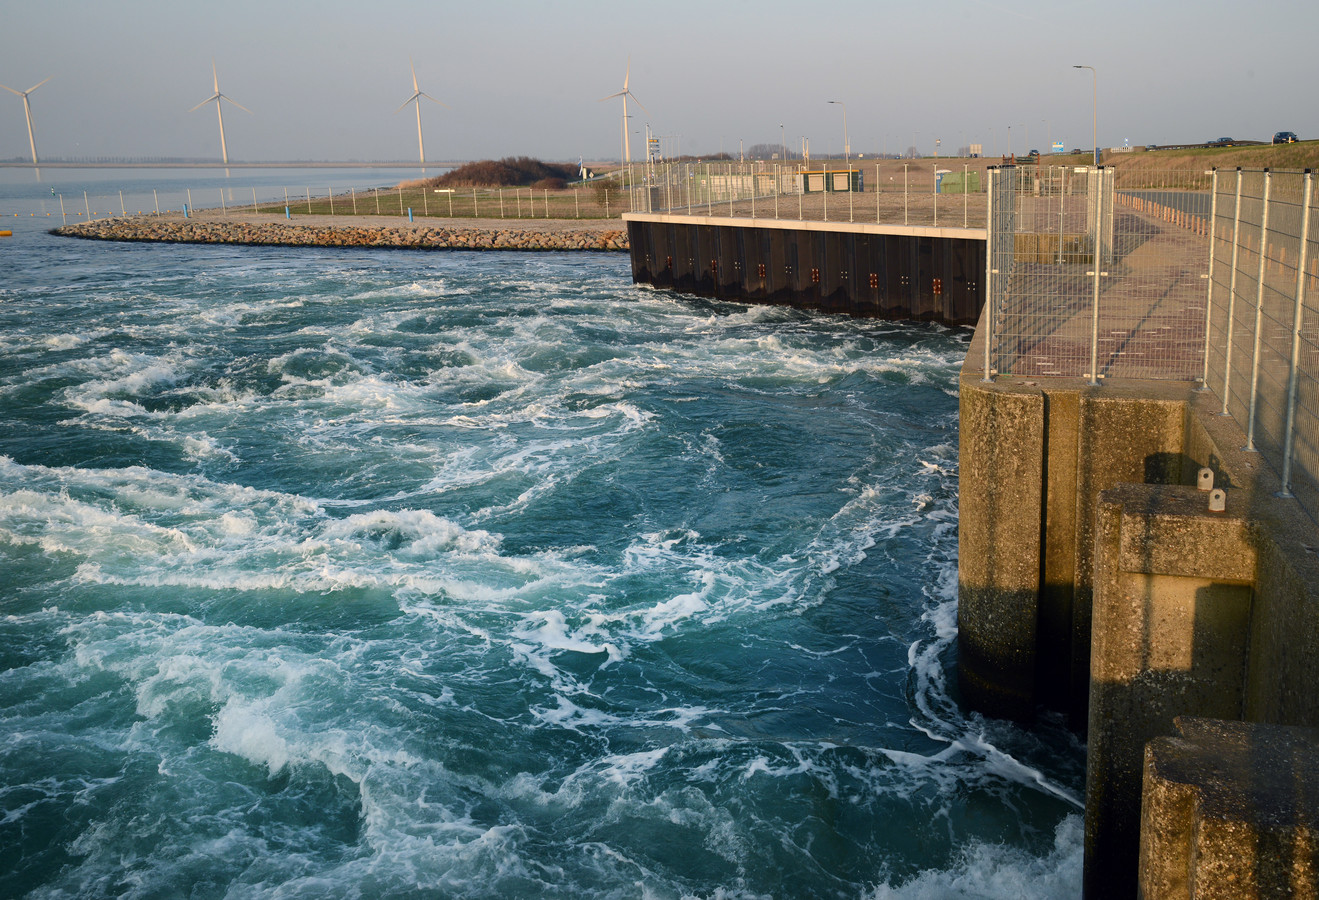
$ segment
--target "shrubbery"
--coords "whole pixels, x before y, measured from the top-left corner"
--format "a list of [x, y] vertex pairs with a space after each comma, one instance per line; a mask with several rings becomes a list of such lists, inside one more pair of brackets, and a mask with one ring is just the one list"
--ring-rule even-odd
[[576, 165], [561, 163], [547, 163], [528, 157], [507, 157], [502, 159], [471, 162], [425, 182], [432, 187], [501, 187], [532, 186], [538, 189], [560, 189], [568, 179], [575, 179], [578, 171]]

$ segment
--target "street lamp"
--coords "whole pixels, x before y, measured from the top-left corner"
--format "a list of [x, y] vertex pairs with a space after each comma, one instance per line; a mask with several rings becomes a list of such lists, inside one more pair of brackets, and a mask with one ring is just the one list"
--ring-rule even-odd
[[1095, 68], [1091, 66], [1081, 65], [1074, 65], [1073, 68], [1084, 69], [1089, 69], [1092, 73], [1092, 142], [1094, 157], [1094, 165], [1098, 168], [1100, 161], [1100, 155], [1097, 143], [1097, 72]]
[[851, 190], [852, 192], [850, 161], [850, 145], [847, 126], [847, 111], [846, 104], [842, 101], [836, 101], [830, 100], [828, 104], [838, 105], [842, 106], [843, 112], [844, 139], [845, 155], [847, 170], [849, 201], [849, 221], [852, 221]]
[[846, 104], [842, 101], [836, 101], [832, 100], [827, 103], [842, 106], [843, 110], [844, 141], [845, 149], [845, 157], [847, 161], [850, 172], [850, 145], [848, 137], [847, 120], [847, 113]]

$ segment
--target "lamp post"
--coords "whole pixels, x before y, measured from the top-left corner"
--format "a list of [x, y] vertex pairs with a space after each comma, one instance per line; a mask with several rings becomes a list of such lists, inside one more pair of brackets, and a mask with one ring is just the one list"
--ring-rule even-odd
[[1094, 165], [1098, 168], [1100, 161], [1100, 155], [1097, 143], [1097, 71], [1094, 67], [1085, 65], [1074, 65], [1073, 68], [1084, 69], [1089, 69], [1092, 73], [1092, 142], [1094, 157]]
[[848, 137], [847, 120], [847, 113], [846, 104], [842, 101], [831, 100], [827, 103], [842, 106], [843, 110], [844, 141], [845, 153], [845, 157], [850, 170], [850, 145]]
[[786, 134], [783, 123], [780, 123], [781, 133], [782, 161], [785, 167], [787, 163], [786, 146]]
[[843, 112], [844, 140], [845, 156], [847, 171], [849, 202], [849, 221], [852, 221], [851, 208], [851, 192], [850, 147], [847, 125], [847, 110], [845, 102], [841, 101], [832, 100], [827, 103], [842, 106]]

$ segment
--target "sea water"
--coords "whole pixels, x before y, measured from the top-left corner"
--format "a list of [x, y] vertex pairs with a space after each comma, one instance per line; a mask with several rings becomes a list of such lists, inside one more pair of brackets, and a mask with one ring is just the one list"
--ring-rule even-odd
[[[957, 376], [969, 339], [965, 332], [699, 299], [632, 286], [626, 255], [419, 252], [103, 244], [50, 236], [37, 216], [18, 217], [0, 255], [0, 897], [1070, 897], [1079, 894], [1083, 748], [1056, 722], [1025, 730], [965, 711], [956, 698]], [[6, 173], [9, 207], [38, 212], [47, 185]]]

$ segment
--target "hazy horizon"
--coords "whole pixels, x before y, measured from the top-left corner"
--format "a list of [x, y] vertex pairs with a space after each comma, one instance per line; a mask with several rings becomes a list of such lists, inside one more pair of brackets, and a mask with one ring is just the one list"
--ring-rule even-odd
[[[1291, 0], [1273, 3], [1256, 15], [1222, 4], [1169, 2], [1147, 7], [1125, 0], [1104, 7], [954, 0], [933, 12], [913, 6], [841, 0], [819, 14], [776, 0], [703, 4], [682, 0], [656, 7], [582, 2], [552, 8], [527, 2], [452, 4], [394, 3], [384, 11], [341, 2], [229, 3], [223, 9], [141, 0], [92, 5], [36, 4], [2, 0], [6, 27], [0, 46], [0, 83], [21, 92], [48, 78], [30, 97], [40, 159], [150, 158], [220, 159], [219, 133], [213, 103], [195, 108], [212, 95], [212, 58], [222, 93], [251, 111], [225, 105], [225, 129], [230, 161], [417, 161], [416, 112], [399, 108], [412, 94], [410, 56], [422, 91], [448, 106], [422, 103], [427, 161], [440, 162], [527, 155], [550, 160], [617, 160], [622, 156], [621, 102], [599, 100], [620, 90], [631, 58], [630, 103], [631, 156], [641, 158], [648, 125], [669, 154], [707, 155], [784, 142], [794, 153], [808, 137], [813, 156], [844, 152], [843, 103], [851, 154], [901, 153], [914, 145], [922, 155], [950, 155], [966, 144], [981, 143], [986, 154], [1092, 146], [1092, 90], [1097, 86], [1098, 145], [1200, 142], [1221, 136], [1266, 140], [1278, 129], [1319, 137], [1317, 115], [1303, 93], [1311, 80], [1308, 39], [1319, 19], [1319, 9]], [[0, 160], [30, 159], [22, 100], [0, 91]]]

